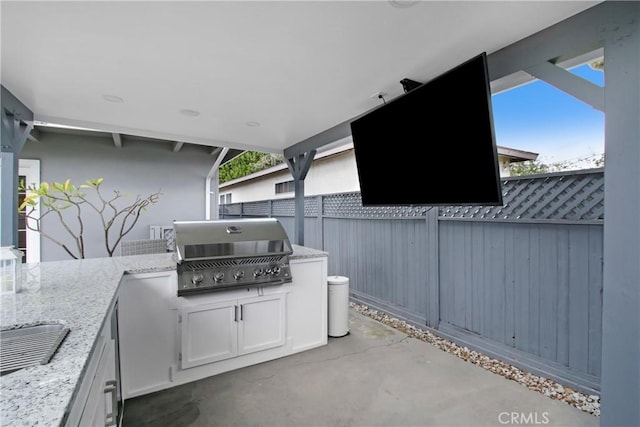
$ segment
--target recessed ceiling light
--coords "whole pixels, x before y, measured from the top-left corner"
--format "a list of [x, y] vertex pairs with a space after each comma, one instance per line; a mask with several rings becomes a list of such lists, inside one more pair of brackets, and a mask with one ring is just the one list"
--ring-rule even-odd
[[195, 110], [187, 109], [181, 109], [180, 112], [183, 115], [190, 117], [196, 117], [200, 115], [200, 112]]
[[116, 103], [123, 103], [124, 101], [125, 100], [121, 97], [113, 95], [106, 94], [102, 96], [105, 101]]
[[249, 121], [245, 123], [247, 126], [251, 127], [255, 127], [260, 126], [260, 123], [255, 121]]

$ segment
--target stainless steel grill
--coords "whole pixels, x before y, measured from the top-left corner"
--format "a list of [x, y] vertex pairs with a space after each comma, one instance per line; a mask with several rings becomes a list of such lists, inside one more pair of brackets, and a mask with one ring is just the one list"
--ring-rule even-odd
[[223, 290], [234, 288], [270, 286], [282, 284], [292, 280], [289, 264], [289, 256], [293, 251], [286, 232], [278, 220], [274, 218], [194, 221], [173, 221], [178, 262], [177, 268], [178, 276], [178, 296]]

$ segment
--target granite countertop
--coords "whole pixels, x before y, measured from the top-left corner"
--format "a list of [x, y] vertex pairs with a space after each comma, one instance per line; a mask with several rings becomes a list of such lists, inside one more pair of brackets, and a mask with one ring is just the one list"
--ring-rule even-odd
[[137, 273], [142, 272], [175, 270], [174, 253], [36, 263], [23, 265], [23, 284], [21, 292], [14, 294], [5, 294], [0, 297], [0, 323], [3, 330], [15, 325], [51, 321], [65, 324], [70, 331], [48, 364], [24, 368], [0, 377], [1, 406], [0, 425], [7, 426], [60, 425], [69, 409], [75, 387], [81, 378], [84, 367], [122, 277], [125, 272]]
[[290, 256], [290, 260], [307, 258], [322, 257], [328, 257], [328, 253], [323, 251], [307, 247], [297, 245], [293, 244], [292, 246], [293, 250], [293, 254]]
[[[176, 270], [175, 253], [162, 254], [144, 255], [35, 263], [23, 265], [23, 282], [22, 291], [16, 294], [5, 294], [0, 297], [0, 329], [7, 329], [17, 325], [53, 322], [63, 323], [70, 331], [48, 364], [24, 368], [0, 377], [0, 425], [5, 426], [61, 425], [70, 408], [75, 387], [81, 381], [84, 368], [109, 308], [114, 299], [123, 274]], [[329, 255], [325, 252], [293, 244], [291, 260]]]

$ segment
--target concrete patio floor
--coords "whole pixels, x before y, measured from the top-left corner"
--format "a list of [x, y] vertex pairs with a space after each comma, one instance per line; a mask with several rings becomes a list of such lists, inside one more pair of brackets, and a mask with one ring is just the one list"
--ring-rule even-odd
[[599, 426], [599, 418], [586, 413], [563, 402], [552, 399], [459, 358], [350, 309], [349, 334], [339, 338], [329, 338], [329, 345], [280, 359], [222, 374], [170, 389], [125, 401], [123, 426], [357, 426], [495, 426], [508, 425]]

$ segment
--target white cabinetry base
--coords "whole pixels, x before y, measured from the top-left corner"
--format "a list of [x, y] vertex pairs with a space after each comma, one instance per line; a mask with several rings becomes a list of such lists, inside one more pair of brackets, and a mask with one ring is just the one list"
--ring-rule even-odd
[[328, 344], [327, 325], [327, 256], [309, 258], [291, 259], [290, 264], [293, 281], [279, 286], [221, 291], [183, 297], [177, 297], [177, 273], [173, 271], [125, 275], [119, 292], [120, 310], [120, 341], [124, 399], [131, 398], [255, 364], [265, 362]]

